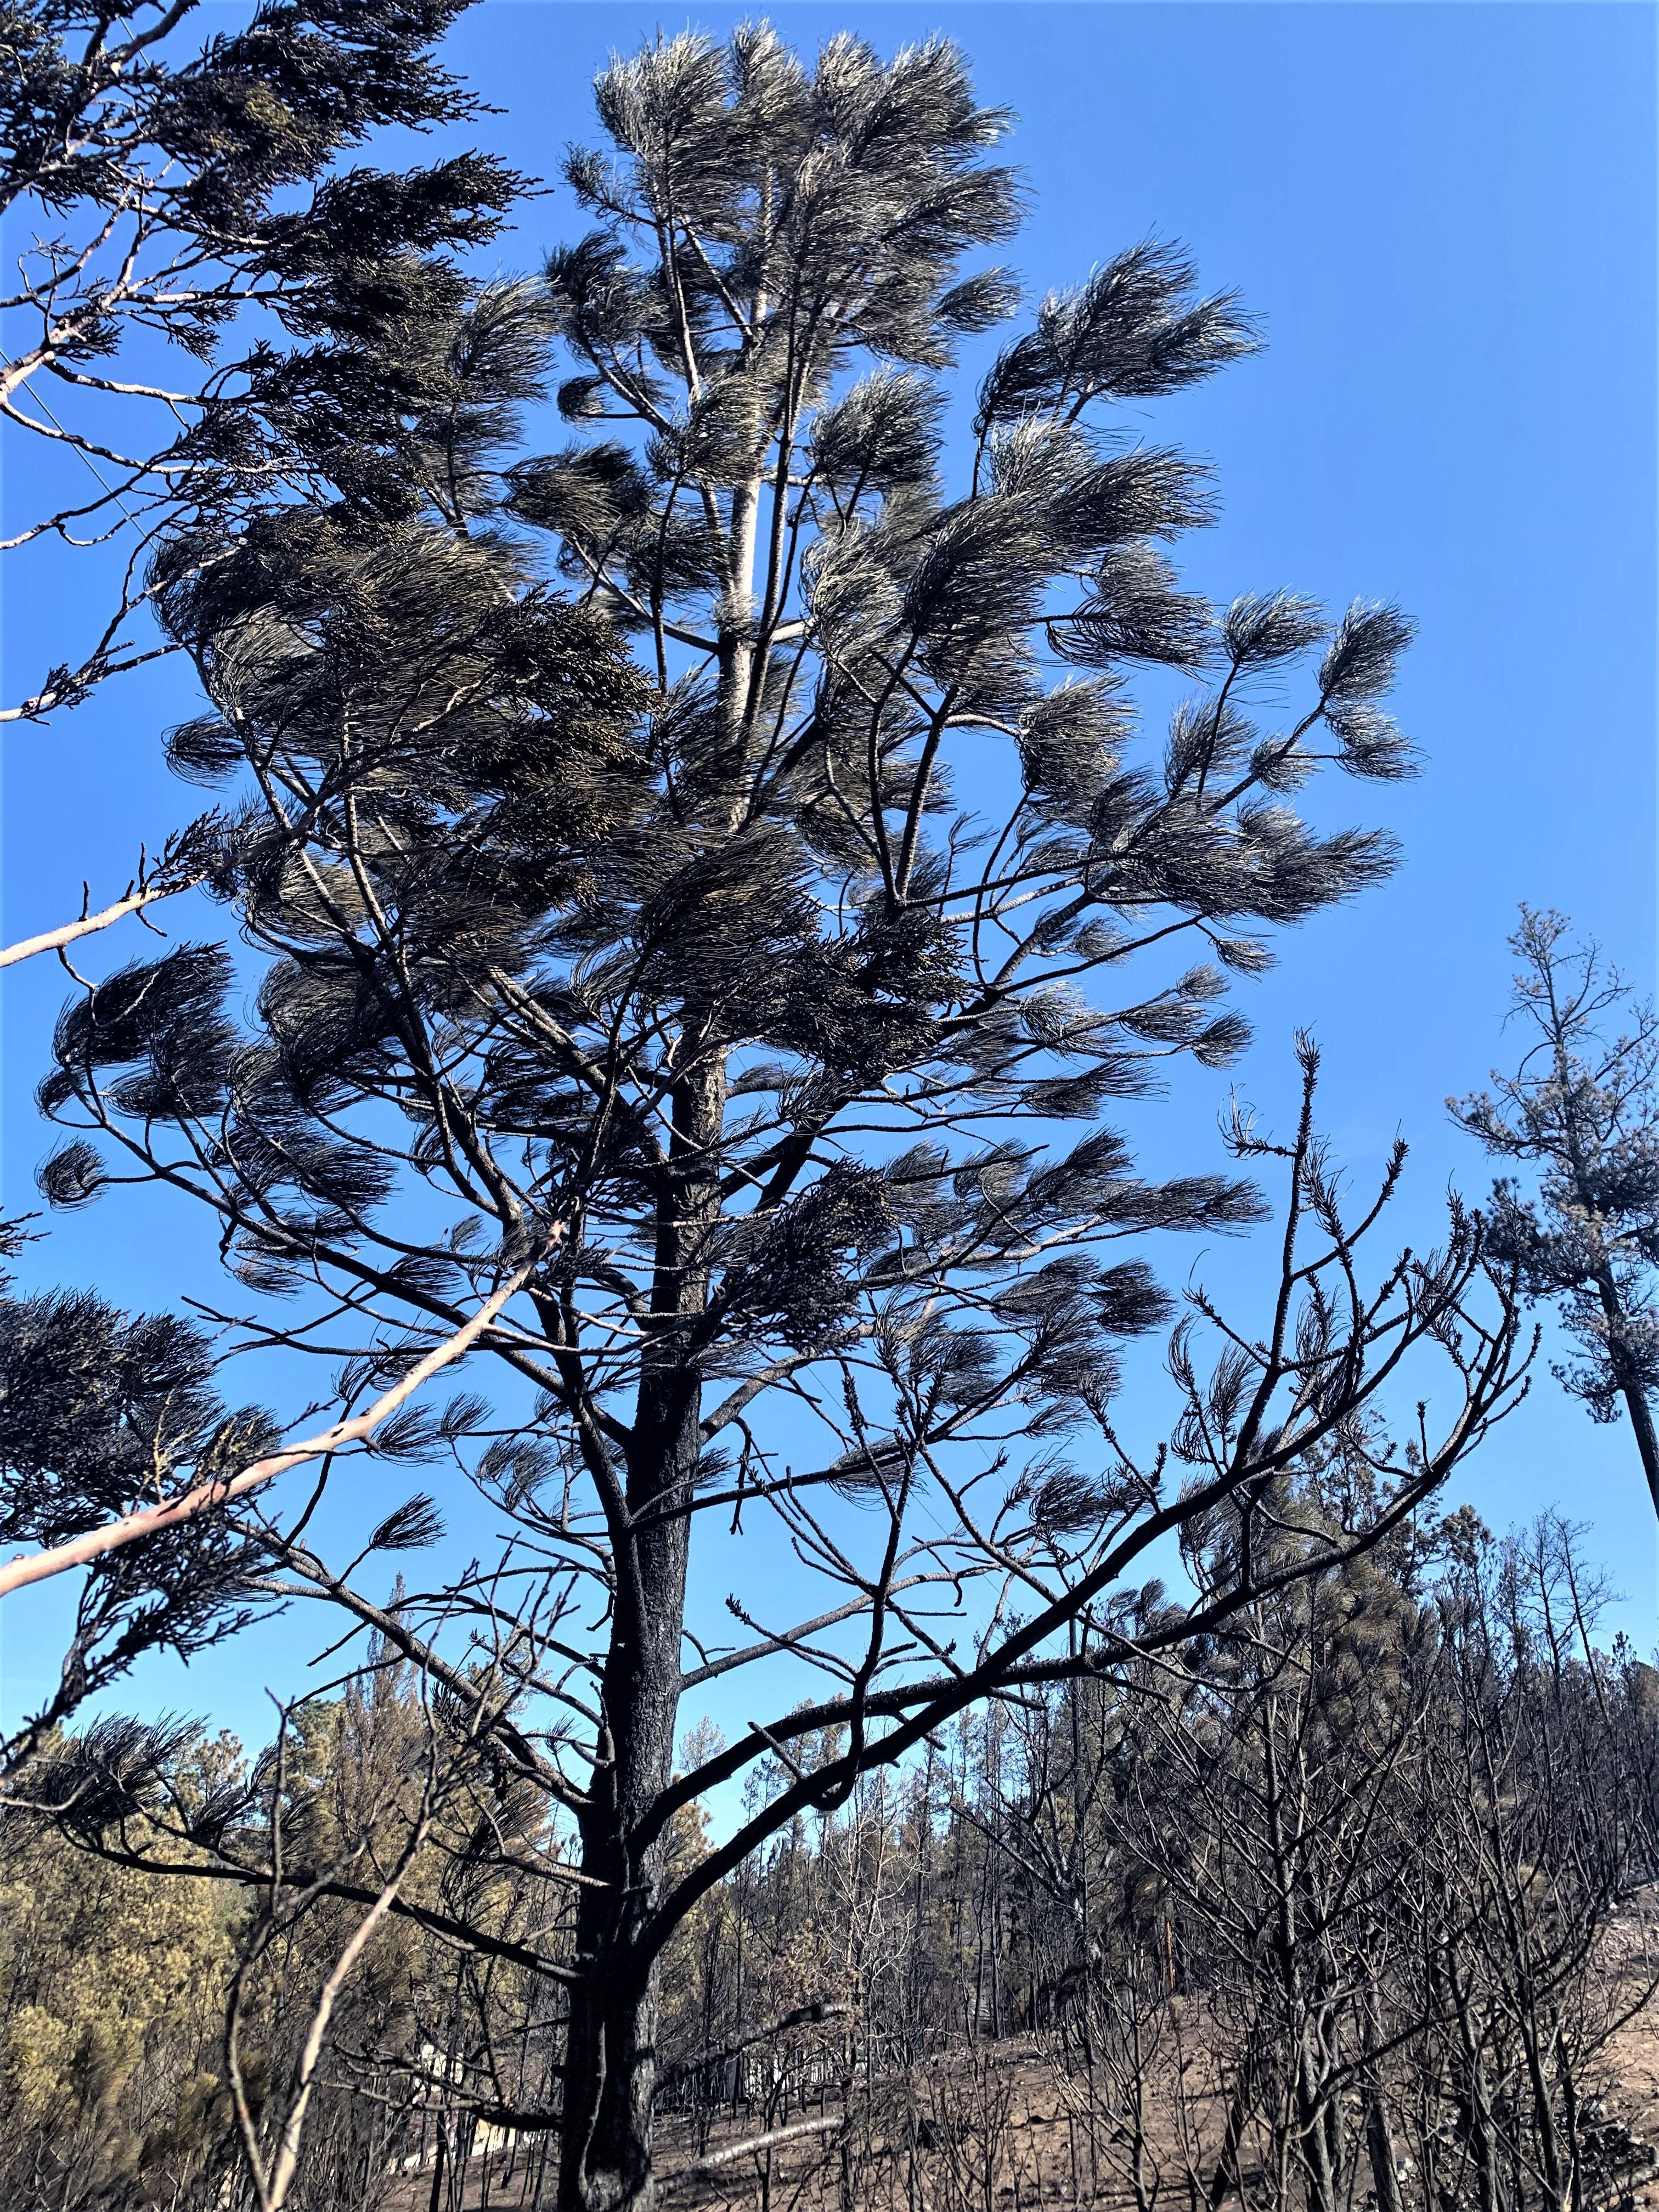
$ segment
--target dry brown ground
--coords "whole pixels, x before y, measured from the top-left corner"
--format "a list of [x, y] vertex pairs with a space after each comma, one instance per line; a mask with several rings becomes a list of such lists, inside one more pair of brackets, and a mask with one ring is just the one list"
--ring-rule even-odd
[[[849, 2118], [836, 2095], [770, 2115], [755, 2104], [721, 2115], [701, 2139], [690, 2118], [667, 2114], [659, 2126], [659, 2173], [665, 2212], [1054, 2212], [1085, 2203], [1102, 2212], [1133, 2212], [1125, 2140], [1097, 2119], [1091, 2130], [1078, 2096], [1048, 2055], [1029, 2039], [1015, 2039], [941, 2060], [855, 2094]], [[1626, 2170], [1585, 2201], [1584, 2212], [1659, 2212], [1659, 1996], [1607, 2042], [1589, 2083], [1602, 2122], [1631, 2139]], [[464, 2212], [523, 2212], [551, 2203], [551, 2173], [538, 2198], [535, 2154], [471, 2160]], [[1149, 2116], [1149, 2131], [1161, 2178], [1155, 2201], [1162, 2212], [1184, 2212], [1190, 2201], [1170, 2093]], [[1611, 1930], [1606, 1962], [1638, 1990], [1656, 1969], [1634, 1912]], [[402, 2179], [386, 2200], [386, 2212], [428, 2212], [431, 2170]], [[1211, 2115], [1194, 2148], [1206, 2175], [1213, 2171], [1217, 2118]]]
[[[975, 2066], [941, 2063], [921, 2082], [889, 2084], [890, 2113], [854, 2112], [842, 2174], [842, 2108], [833, 2099], [803, 2119], [797, 2106], [772, 2130], [754, 2107], [723, 2114], [700, 2148], [689, 2121], [669, 2115], [659, 2128], [659, 2170], [665, 2205], [674, 2212], [1057, 2212], [1083, 2203], [1103, 2212], [1132, 2212], [1134, 2198], [1124, 2166], [1125, 2148], [1097, 2122], [1096, 2136], [1068, 2104], [1050, 2061], [1026, 2040], [983, 2048]], [[1609, 2118], [1641, 2142], [1659, 2145], [1659, 2019], [1647, 2017], [1622, 2031], [1609, 2048], [1601, 2100]], [[472, 2160], [465, 2198], [467, 2212], [526, 2212], [536, 2200], [535, 2172], [519, 2157]], [[1585, 2212], [1628, 2212], [1659, 2206], [1659, 2173], [1650, 2162], [1586, 2202]], [[1157, 2204], [1182, 2212], [1190, 2201], [1178, 2148], [1155, 2124], [1152, 2130], [1163, 2174]], [[430, 2170], [402, 2184], [387, 2202], [387, 2212], [426, 2212]], [[994, 2137], [993, 2171], [987, 2172], [986, 2146]], [[551, 2173], [540, 2203], [551, 2203]]]

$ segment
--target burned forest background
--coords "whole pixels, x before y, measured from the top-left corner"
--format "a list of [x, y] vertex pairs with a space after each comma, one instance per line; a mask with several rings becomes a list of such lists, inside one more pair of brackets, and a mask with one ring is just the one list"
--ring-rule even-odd
[[[866, 1778], [840, 1811], [801, 1816], [706, 1895], [678, 1930], [663, 1965], [658, 2132], [664, 2194], [684, 2203], [1190, 2206], [1565, 2206], [1631, 2197], [1652, 2164], [1651, 2088], [1627, 2053], [1659, 1984], [1659, 1934], [1647, 1901], [1659, 1847], [1659, 1676], [1621, 1644], [1596, 1642], [1597, 1582], [1559, 1521], [1499, 1542], [1462, 1512], [1352, 1569], [1320, 1575], [1173, 1660], [1007, 1701], [963, 1722], [905, 1771]], [[321, 1878], [396, 1860], [423, 1814], [435, 1719], [410, 1671], [386, 1653], [341, 1691], [289, 1715], [283, 1747], [246, 1770], [224, 1741], [181, 1731], [158, 1766], [120, 1723], [96, 1726], [78, 1748], [79, 1809], [17, 1837], [5, 1887], [7, 2195], [17, 2203], [216, 2205], [250, 2201], [222, 2069], [226, 2005], [243, 2007], [254, 2098], [286, 2075], [356, 1912]], [[530, 2205], [553, 2202], [564, 2001], [513, 1947], [568, 1958], [574, 1917], [549, 1917], [534, 1875], [507, 1875], [453, 1799], [446, 1845], [343, 1997], [291, 2202], [322, 2207]], [[313, 1884], [278, 1926], [175, 1869], [240, 1867], [252, 1889], [279, 1835]], [[696, 1808], [677, 1820], [672, 1864], [708, 1849]], [[799, 1747], [807, 1767], [835, 1755], [834, 1736]], [[458, 1908], [496, 1942], [457, 1941]], [[753, 1776], [751, 1794], [777, 1791], [782, 1767]], [[89, 1762], [111, 1796], [85, 1794]]]

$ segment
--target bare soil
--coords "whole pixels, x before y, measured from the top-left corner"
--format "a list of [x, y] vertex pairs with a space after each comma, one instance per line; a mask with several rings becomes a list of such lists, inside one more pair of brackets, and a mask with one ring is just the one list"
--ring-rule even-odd
[[[658, 2124], [658, 2173], [664, 2212], [1054, 2212], [1085, 2203], [1102, 2212], [1135, 2212], [1128, 2132], [1090, 2112], [1083, 2089], [1033, 2038], [1018, 2038], [965, 2051], [854, 2090], [849, 2107], [835, 2087], [774, 2109], [750, 2100], [708, 2119], [667, 2113]], [[1584, 2199], [1583, 2212], [1659, 2212], [1659, 1997], [1653, 1998], [1610, 2038], [1591, 2072], [1582, 2120], [1601, 2144], [1601, 2180]], [[1167, 2054], [1165, 2094], [1148, 2102], [1144, 2186], [1158, 2212], [1186, 2212], [1194, 2199], [1188, 2174], [1212, 2177], [1222, 2121], [1218, 2100], [1193, 2092], [1206, 2072], [1200, 2022], [1182, 2023], [1183, 2053]], [[470, 2160], [463, 2212], [542, 2212], [553, 2200], [554, 2147], [521, 2142]], [[1640, 1993], [1656, 1972], [1650, 1959], [1653, 1899], [1621, 1917], [1608, 1933], [1602, 1980]], [[430, 2166], [402, 2178], [385, 2201], [387, 2212], [428, 2212], [433, 2178]], [[1173, 2091], [1175, 2065], [1182, 2065], [1196, 2139], [1182, 2143]], [[1409, 2170], [1403, 2176], [1406, 2203], [1418, 2202]]]

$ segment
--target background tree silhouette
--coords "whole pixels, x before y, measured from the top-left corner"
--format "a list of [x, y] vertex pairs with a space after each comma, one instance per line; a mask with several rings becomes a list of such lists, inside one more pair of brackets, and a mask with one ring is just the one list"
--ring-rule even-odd
[[1510, 1014], [1532, 1035], [1513, 1075], [1493, 1074], [1494, 1091], [1451, 1103], [1454, 1117], [1495, 1156], [1531, 1166], [1539, 1181], [1533, 1196], [1513, 1177], [1498, 1182], [1493, 1194], [1493, 1247], [1513, 1259], [1529, 1296], [1557, 1302], [1565, 1325], [1586, 1355], [1583, 1364], [1555, 1373], [1601, 1422], [1628, 1415], [1656, 1510], [1659, 1513], [1659, 1431], [1656, 1431], [1651, 1395], [1659, 1382], [1659, 1310], [1654, 1298], [1659, 1261], [1659, 1024], [1650, 1003], [1632, 1004], [1631, 991], [1594, 942], [1573, 945], [1565, 917], [1522, 908], [1521, 926], [1508, 942], [1524, 965], [1516, 978]]

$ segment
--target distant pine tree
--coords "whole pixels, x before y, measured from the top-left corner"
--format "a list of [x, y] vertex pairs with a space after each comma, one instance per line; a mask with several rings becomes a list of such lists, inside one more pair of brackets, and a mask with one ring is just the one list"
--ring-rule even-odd
[[[1659, 1378], [1659, 1023], [1651, 1004], [1632, 1005], [1632, 992], [1594, 943], [1571, 944], [1565, 917], [1522, 907], [1521, 925], [1508, 942], [1524, 966], [1516, 978], [1510, 1012], [1533, 1035], [1513, 1075], [1493, 1074], [1494, 1091], [1450, 1103], [1455, 1118], [1492, 1154], [1532, 1167], [1539, 1180], [1535, 1196], [1511, 1177], [1494, 1187], [1492, 1246], [1515, 1261], [1528, 1296], [1557, 1303], [1564, 1324], [1586, 1355], [1583, 1364], [1555, 1372], [1602, 1423], [1627, 1414], [1656, 1513], [1659, 1510], [1659, 1440], [1652, 1405]], [[1609, 1032], [1608, 1022], [1629, 1018], [1631, 1029]]]

